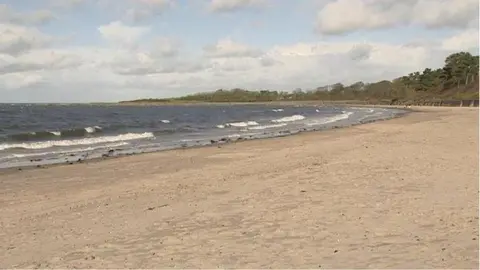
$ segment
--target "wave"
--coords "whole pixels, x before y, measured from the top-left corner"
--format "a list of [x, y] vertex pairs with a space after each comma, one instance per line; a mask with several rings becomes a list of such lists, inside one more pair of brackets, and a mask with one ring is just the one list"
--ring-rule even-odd
[[98, 126], [93, 126], [95, 127], [87, 127], [83, 129], [88, 133], [94, 133], [100, 130], [102, 130], [102, 128]]
[[228, 123], [220, 125], [215, 126], [218, 128], [219, 128], [234, 127], [242, 127], [255, 126], [260, 125], [257, 122], [253, 121], [248, 121], [246, 122], [236, 122]]
[[112, 136], [95, 137], [79, 139], [69, 140], [56, 140], [37, 142], [26, 143], [8, 144], [0, 144], [0, 150], [13, 149], [43, 149], [53, 147], [65, 147], [79, 145], [90, 145], [102, 143], [134, 140], [143, 139], [154, 138], [154, 134], [150, 132], [143, 133], [129, 133]]
[[101, 146], [82, 148], [76, 148], [63, 151], [59, 151], [39, 152], [35, 153], [17, 154], [11, 154], [4, 157], [0, 158], [0, 160], [3, 160], [15, 158], [38, 157], [43, 156], [50, 155], [75, 154], [102, 149], [106, 149], [116, 147], [124, 146], [130, 144], [127, 142], [119, 142], [121, 143], [116, 143], [101, 145]]
[[266, 125], [256, 126], [248, 128], [248, 130], [262, 130], [271, 128], [275, 128], [282, 127], [288, 125], [285, 123], [279, 123], [281, 124], [276, 124]]
[[92, 126], [94, 127], [89, 127], [73, 129], [68, 129], [56, 131], [42, 131], [30, 132], [15, 134], [7, 136], [9, 140], [22, 142], [31, 141], [39, 141], [53, 139], [58, 139], [59, 136], [64, 138], [71, 137], [81, 137], [101, 131], [103, 127], [97, 126]]
[[167, 124], [171, 122], [168, 120], [161, 120], [161, 122]]
[[342, 111], [342, 114], [339, 114], [334, 116], [317, 119], [311, 122], [305, 124], [308, 126], [318, 125], [331, 123], [339, 121], [348, 119], [354, 112], [350, 112]]
[[282, 112], [285, 110], [283, 109], [274, 109], [271, 111], [276, 112]]
[[291, 115], [293, 116], [289, 116], [278, 119], [270, 120], [275, 123], [291, 122], [295, 121], [304, 120], [305, 118], [305, 116], [301, 115]]

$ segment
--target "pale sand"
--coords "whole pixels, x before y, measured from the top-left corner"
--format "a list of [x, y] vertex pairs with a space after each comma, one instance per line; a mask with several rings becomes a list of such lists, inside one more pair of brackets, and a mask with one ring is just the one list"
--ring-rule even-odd
[[403, 118], [349, 128], [274, 139], [244, 142], [226, 146], [163, 152], [68, 166], [0, 173], [0, 251], [0, 267], [71, 267], [84, 268], [127, 267], [146, 268], [197, 267], [290, 268], [478, 268], [478, 109], [460, 108], [430, 108]]

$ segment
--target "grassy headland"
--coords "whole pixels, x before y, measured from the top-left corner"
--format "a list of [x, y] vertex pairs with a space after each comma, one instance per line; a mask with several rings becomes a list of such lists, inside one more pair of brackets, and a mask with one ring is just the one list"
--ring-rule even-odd
[[434, 69], [426, 68], [422, 71], [417, 71], [390, 81], [385, 79], [374, 83], [367, 83], [360, 81], [348, 86], [338, 83], [309, 90], [296, 89], [292, 92], [287, 92], [271, 90], [265, 90], [255, 91], [238, 88], [229, 90], [221, 89], [212, 92], [200, 93], [174, 98], [157, 99], [151, 98], [119, 102], [123, 104], [158, 104], [237, 103], [270, 102], [313, 101], [352, 103], [387, 104], [400, 104], [460, 100], [479, 100], [479, 56], [474, 56], [467, 52], [459, 52], [449, 55], [445, 60], [443, 68]]

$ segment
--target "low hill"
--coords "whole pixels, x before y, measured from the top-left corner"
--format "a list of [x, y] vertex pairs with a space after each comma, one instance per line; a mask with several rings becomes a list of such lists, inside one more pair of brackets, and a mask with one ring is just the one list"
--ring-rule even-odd
[[449, 55], [445, 60], [443, 68], [434, 69], [426, 68], [422, 71], [417, 71], [390, 81], [384, 80], [372, 83], [357, 82], [351, 85], [346, 86], [341, 83], [320, 87], [305, 91], [298, 89], [291, 92], [281, 92], [273, 90], [267, 90], [253, 91], [237, 88], [229, 90], [220, 89], [213, 92], [199, 93], [176, 98], [160, 99], [143, 99], [121, 102], [122, 103], [200, 103], [231, 102], [261, 102], [284, 101], [306, 101], [311, 100], [334, 101], [352, 100], [373, 102], [383, 100], [389, 100], [393, 103], [399, 103], [414, 102], [424, 100], [479, 100], [479, 56], [474, 56], [467, 52], [459, 52]]

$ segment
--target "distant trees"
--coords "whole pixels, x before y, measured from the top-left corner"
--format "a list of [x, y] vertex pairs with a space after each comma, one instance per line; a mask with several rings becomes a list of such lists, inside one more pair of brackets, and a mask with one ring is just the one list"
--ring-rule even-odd
[[443, 67], [437, 69], [425, 68], [422, 72], [417, 71], [391, 81], [385, 80], [373, 83], [365, 83], [360, 81], [348, 86], [338, 83], [327, 86], [320, 86], [311, 90], [304, 90], [297, 88], [290, 93], [267, 90], [253, 91], [237, 88], [229, 90], [220, 89], [214, 92], [206, 93], [200, 93], [172, 99], [158, 99], [138, 100], [138, 102], [171, 102], [175, 101], [198, 102], [263, 102], [287, 100], [376, 100], [385, 99], [406, 100], [430, 98], [451, 99], [478, 99], [479, 71], [479, 56], [474, 56], [467, 52], [458, 52], [448, 56]]

